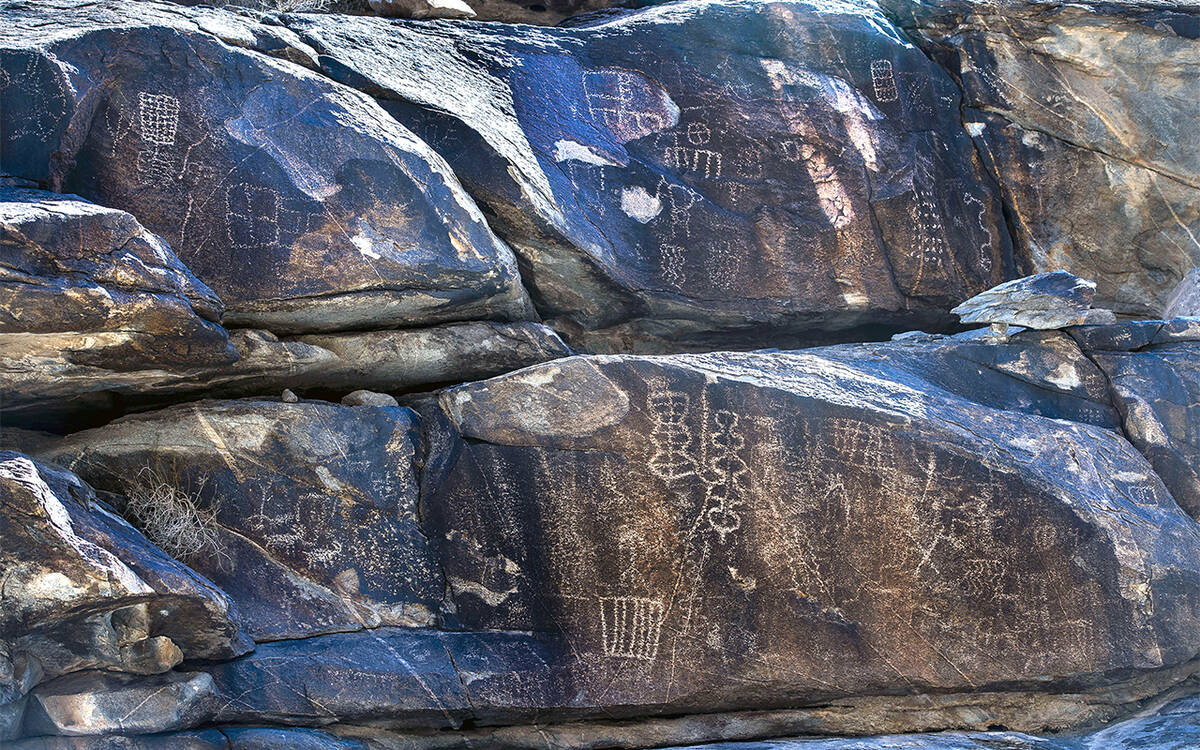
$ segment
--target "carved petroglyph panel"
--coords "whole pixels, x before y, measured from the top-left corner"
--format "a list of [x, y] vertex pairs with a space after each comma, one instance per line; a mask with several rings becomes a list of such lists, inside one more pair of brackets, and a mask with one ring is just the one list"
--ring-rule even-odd
[[178, 99], [171, 95], [140, 92], [138, 103], [138, 132], [145, 143], [163, 146], [175, 146], [180, 107]]
[[679, 121], [679, 109], [664, 88], [638, 72], [617, 67], [586, 71], [583, 82], [586, 104], [592, 119], [605, 127], [622, 143], [674, 127]]
[[664, 619], [664, 607], [661, 601], [646, 597], [600, 597], [600, 617], [604, 652], [606, 656], [654, 661], [658, 652]]
[[878, 59], [871, 62], [870, 70], [873, 89], [876, 101], [884, 103], [897, 101], [899, 97], [891, 61], [884, 59]]

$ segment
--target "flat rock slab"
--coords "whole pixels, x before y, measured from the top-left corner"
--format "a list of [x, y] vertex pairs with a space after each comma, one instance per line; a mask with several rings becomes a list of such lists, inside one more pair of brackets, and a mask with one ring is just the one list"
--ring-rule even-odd
[[89, 427], [107, 413], [110, 419], [126, 409], [147, 407], [191, 397], [278, 396], [286, 387], [302, 394], [334, 395], [365, 388], [385, 392], [401, 392], [490, 377], [572, 353], [555, 332], [541, 324], [474, 321], [421, 328], [281, 337], [260, 329], [233, 329], [228, 335], [235, 362], [207, 367], [194, 360], [181, 370], [143, 369], [116, 373], [96, 367], [66, 363], [34, 366], [23, 364], [24, 360], [0, 360], [5, 377], [0, 384], [0, 410], [7, 425], [54, 429]]
[[1091, 305], [1096, 289], [1095, 283], [1065, 271], [1052, 271], [1008, 281], [968, 299], [951, 310], [965, 323], [996, 323], [1040, 330], [1055, 329], [1084, 324], [1092, 312]]
[[444, 161], [367, 97], [311, 71], [291, 59], [312, 65], [314, 54], [284, 29], [265, 27], [231, 13], [166, 4], [58, 0], [8, 6], [0, 36], [1, 102], [14, 127], [7, 130], [2, 167], [7, 173], [59, 187], [130, 213], [170, 243], [178, 255], [227, 304], [226, 322], [288, 332], [425, 324], [476, 318], [527, 319], [532, 313], [510, 251], [493, 234]]
[[260, 641], [387, 624], [429, 625], [440, 603], [443, 584], [418, 523], [415, 465], [419, 443], [413, 412], [402, 408], [350, 407], [321, 402], [290, 403], [242, 400], [200, 402], [124, 418], [99, 429], [76, 433], [45, 451], [44, 455], [72, 467], [101, 486], [129, 493], [138, 492], [146, 466], [188, 491], [214, 515], [218, 544], [187, 561], [214, 581], [238, 603], [248, 632]]
[[109, 675], [101, 672], [88, 672], [64, 677], [35, 689], [26, 721], [26, 729], [29, 734], [87, 735], [116, 733], [125, 734], [147, 734], [189, 728], [211, 719], [218, 705], [212, 676], [202, 672], [177, 672], [141, 678]]
[[669, 351], [722, 348], [734, 341], [781, 345], [840, 337], [867, 326], [948, 325], [947, 307], [1012, 275], [1011, 255], [996, 192], [978, 165], [958, 112], [959, 92], [949, 78], [875, 9], [846, 4], [706, 2], [670, 4], [557, 29], [499, 25], [397, 22], [307, 14], [283, 16], [283, 22], [319, 51], [323, 72], [367, 92], [443, 154], [519, 256], [539, 310], [573, 342], [593, 351]]

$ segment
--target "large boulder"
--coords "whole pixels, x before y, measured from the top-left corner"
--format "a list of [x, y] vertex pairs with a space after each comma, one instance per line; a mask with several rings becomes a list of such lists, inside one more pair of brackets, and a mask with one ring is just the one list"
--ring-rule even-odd
[[1159, 316], [1175, 283], [1200, 260], [1200, 144], [1193, 134], [1200, 111], [1200, 19], [1194, 6], [1185, 3], [1025, 0], [885, 0], [883, 7], [961, 82], [968, 107], [963, 117], [981, 152], [1002, 185], [1018, 254], [1029, 272], [1063, 268], [1098, 282], [1097, 304], [1130, 314]]
[[222, 10], [181, 8], [167, 3], [65, 0], [53, 3], [8, 3], [0, 36], [0, 106], [5, 114], [0, 171], [40, 182], [134, 214], [146, 226], [169, 241], [179, 256], [227, 304], [226, 322], [292, 332], [423, 324], [476, 318], [527, 319], [532, 314], [510, 251], [491, 231], [444, 161], [367, 97], [283, 57], [313, 65], [313, 53], [284, 29], [266, 27]]
[[193, 276], [161, 239], [147, 231], [128, 213], [98, 206], [78, 198], [25, 189], [0, 188], [0, 372], [3, 376], [0, 403], [7, 410], [44, 395], [50, 400], [83, 392], [122, 387], [200, 367], [218, 368], [239, 358], [219, 323], [222, 305], [212, 291]]
[[[1065, 726], [1104, 711], [1101, 701], [1063, 701], [1049, 717], [1031, 718], [1041, 694], [1107, 684], [1137, 670], [1162, 675], [1198, 654], [1199, 526], [1178, 507], [1146, 459], [1117, 433], [1097, 426], [986, 406], [916, 374], [924, 343], [842, 347], [787, 353], [574, 357], [446, 391], [423, 412], [429, 450], [421, 483], [427, 535], [436, 543], [449, 589], [448, 628], [557, 634], [565, 644], [552, 663], [569, 665], [571, 691], [559, 710], [681, 713], [776, 707], [912, 691], [948, 694], [1014, 690], [1028, 702], [998, 721], [999, 700], [927, 725]], [[1051, 388], [1082, 390], [1068, 369], [1049, 370]], [[1025, 367], [1030, 392], [1047, 382]], [[841, 719], [861, 731], [870, 727], [856, 714]]]
[[4, 570], [4, 607], [0, 609], [0, 704], [12, 704], [39, 681], [82, 670], [98, 669], [139, 674], [163, 673], [183, 659], [227, 659], [247, 651], [250, 644], [240, 632], [233, 603], [209, 581], [163, 553], [105, 505], [74, 475], [10, 451], [0, 451], [0, 570]]
[[891, 326], [949, 325], [949, 306], [1012, 275], [1012, 259], [998, 199], [959, 120], [959, 89], [873, 7], [789, 2], [671, 3], [569, 28], [406, 22], [308, 15], [284, 16], [283, 22], [317, 50], [322, 71], [366, 92], [445, 155], [499, 233], [518, 253], [535, 301], [545, 317], [574, 343], [596, 350], [658, 351], [809, 343]]
[[132, 496], [146, 493], [148, 466], [154, 482], [163, 481], [188, 493], [213, 517], [214, 548], [187, 560], [237, 601], [247, 632], [260, 641], [387, 625], [430, 625], [440, 604], [444, 584], [418, 525], [417, 486], [414, 463], [419, 444], [413, 412], [402, 408], [347, 407], [321, 402], [287, 403], [246, 400], [199, 402], [127, 417], [98, 429], [76, 433], [41, 454], [71, 468], [98, 485]]

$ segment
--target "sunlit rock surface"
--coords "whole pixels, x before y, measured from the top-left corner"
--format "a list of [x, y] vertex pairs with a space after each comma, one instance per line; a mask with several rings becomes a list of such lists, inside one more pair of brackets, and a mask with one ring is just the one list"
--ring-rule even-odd
[[665, 351], [795, 343], [854, 337], [866, 327], [947, 325], [946, 308], [1011, 276], [1012, 262], [997, 195], [960, 123], [958, 90], [947, 76], [875, 9], [866, 5], [793, 2], [698, 2], [670, 4], [562, 30], [498, 25], [395, 23], [314, 15], [285, 17], [284, 23], [320, 52], [323, 72], [375, 96], [385, 108], [442, 152], [519, 257], [538, 310], [573, 342], [598, 351]]

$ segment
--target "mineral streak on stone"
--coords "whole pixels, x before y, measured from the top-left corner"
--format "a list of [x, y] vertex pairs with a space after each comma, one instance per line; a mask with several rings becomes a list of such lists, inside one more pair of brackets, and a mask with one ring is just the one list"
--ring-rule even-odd
[[1200, 261], [1200, 147], [1194, 131], [1200, 115], [1200, 16], [1194, 2], [1125, 2], [1038, 0], [935, 0], [931, 2], [883, 1], [884, 10], [961, 83], [965, 96], [964, 122], [985, 162], [1001, 184], [1019, 258], [1027, 273], [1063, 268], [1098, 282], [1097, 303], [1121, 313], [1160, 316], [1173, 286]]
[[1168, 297], [1164, 313], [1164, 318], [1171, 318], [1183, 316], [1200, 316], [1200, 268], [1194, 268], [1185, 275]]
[[319, 51], [325, 73], [377, 97], [381, 105], [443, 153], [517, 254], [542, 316], [580, 346], [596, 351], [661, 351], [773, 345], [846, 337], [865, 326], [948, 325], [944, 312], [951, 304], [1012, 276], [1012, 260], [995, 190], [977, 161], [959, 118], [957, 89], [945, 74], [872, 7], [841, 3], [721, 2], [671, 3], [563, 29], [467, 24], [422, 24], [311, 15], [284, 16], [283, 22]]
[[1035, 329], [1056, 329], [1087, 323], [1096, 287], [1095, 283], [1061, 270], [1008, 281], [967, 300], [951, 310], [965, 323], [1000, 323]]
[[289, 31], [263, 26], [231, 13], [148, 2], [56, 1], [6, 4], [0, 39], [0, 101], [6, 113], [0, 171], [69, 190], [101, 204], [128, 211], [169, 242], [180, 257], [228, 306], [225, 322], [291, 332], [422, 324], [477, 318], [527, 320], [532, 313], [510, 250], [495, 237], [444, 161], [370, 99], [284, 58], [305, 50], [278, 38]]

